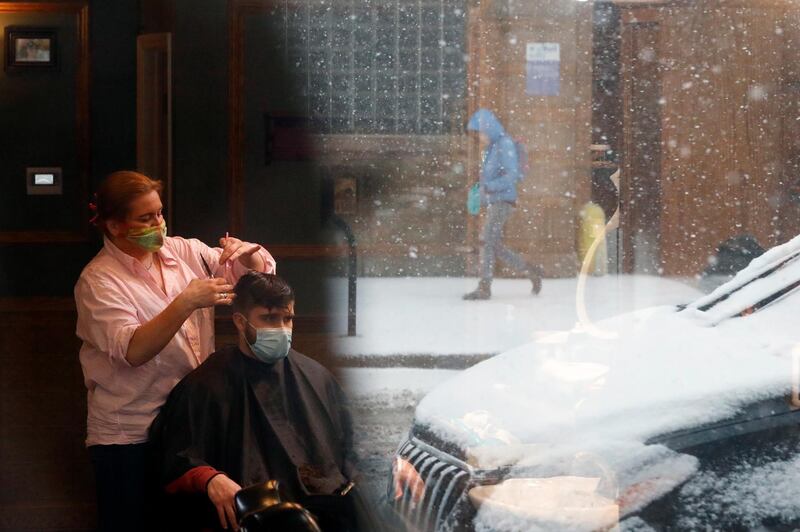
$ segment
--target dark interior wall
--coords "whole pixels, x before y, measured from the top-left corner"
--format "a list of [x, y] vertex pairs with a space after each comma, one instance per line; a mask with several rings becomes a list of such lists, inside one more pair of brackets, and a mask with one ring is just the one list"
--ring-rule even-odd
[[[314, 161], [282, 150], [283, 141], [279, 137], [287, 135], [288, 128], [280, 127], [282, 121], [307, 121], [307, 109], [294, 96], [306, 91], [305, 76], [299, 77], [286, 66], [286, 41], [281, 37], [281, 20], [267, 13], [258, 13], [248, 18], [244, 28], [244, 81], [243, 100], [245, 136], [245, 223], [249, 231], [264, 241], [276, 244], [307, 244], [316, 242], [321, 222], [319, 203], [309, 200], [320, 197], [320, 176]], [[272, 149], [266, 148], [268, 134], [271, 138]], [[268, 130], [267, 119], [276, 125]]]
[[228, 115], [227, 60], [228, 54], [226, 1], [222, 0], [204, 0], [200, 9], [196, 1], [178, 0], [174, 2], [173, 63], [174, 221], [174, 234], [198, 238], [212, 245], [228, 230], [228, 204], [226, 183], [228, 143]]
[[36, 300], [25, 303], [0, 304], [0, 486], [0, 530], [26, 530], [39, 531], [62, 530], [92, 530], [95, 526], [95, 501], [93, 479], [88, 454], [84, 446], [86, 419], [86, 394], [77, 357], [79, 342], [75, 336], [75, 313], [68, 305]]
[[203, 0], [201, 9], [196, 1], [184, 0], [142, 0], [140, 12], [140, 33], [170, 33], [172, 44], [173, 158], [173, 227], [169, 228], [169, 234], [198, 238], [208, 244], [214, 244], [228, 229], [227, 167], [228, 139], [228, 98], [227, 75], [228, 48], [227, 29], [227, 4], [225, 0]]
[[[200, 10], [196, 2], [181, 0], [162, 2], [143, 0], [141, 6], [141, 33], [172, 32], [173, 58], [173, 126], [174, 224], [169, 233], [198, 238], [211, 245], [228, 231], [230, 217], [227, 181], [229, 174], [229, 126], [231, 98], [229, 91], [230, 15], [235, 3], [224, 0], [204, 0]], [[275, 161], [265, 165], [265, 113], [296, 117], [299, 111], [291, 106], [291, 96], [298, 88], [278, 48], [280, 43], [263, 12], [255, 9], [244, 26], [243, 38], [242, 90], [241, 94], [245, 132], [242, 150], [245, 200], [242, 206], [244, 223], [239, 237], [264, 244], [271, 251], [275, 245], [314, 245], [320, 242], [323, 224], [320, 215], [321, 173], [315, 161]], [[326, 313], [323, 278], [328, 266], [324, 259], [293, 260], [276, 253], [279, 273], [291, 283], [297, 292], [299, 314], [321, 315]]]
[[[21, 12], [1, 14], [3, 26], [36, 27], [54, 28], [57, 40], [56, 56], [62, 59], [56, 67], [48, 68], [3, 69], [0, 73], [0, 110], [4, 123], [13, 126], [0, 128], [0, 143], [3, 147], [0, 166], [5, 183], [0, 212], [0, 227], [8, 231], [43, 230], [81, 230], [82, 222], [75, 206], [81, 193], [81, 182], [78, 153], [76, 147], [78, 141], [76, 96], [77, 90], [75, 81], [78, 68], [75, 59], [78, 47], [77, 20], [75, 14], [58, 12], [50, 13]], [[63, 195], [27, 196], [25, 168], [33, 166], [59, 166], [64, 169]]]
[[134, 168], [136, 163], [136, 43], [138, 12], [138, 0], [116, 0], [112, 2], [97, 0], [91, 3], [92, 99], [92, 159], [91, 164], [93, 185], [97, 184], [104, 176], [113, 171], [125, 168]]
[[[80, 271], [100, 247], [100, 238], [93, 234], [88, 242], [0, 244], [0, 486], [0, 530], [91, 530], [95, 528], [94, 489], [90, 465], [85, 447], [86, 394], [77, 355], [79, 343], [75, 335], [75, 313], [69, 298]], [[0, 25], [58, 26], [59, 30], [59, 67], [52, 71], [21, 73], [14, 77], [0, 72], [0, 120], [4, 124], [2, 145], [8, 147], [0, 156], [3, 190], [0, 194], [1, 232], [13, 229], [79, 230], [88, 226], [88, 200], [66, 176], [73, 175], [77, 158], [75, 140], [75, 17], [38, 13], [24, 16], [0, 14]], [[90, 79], [89, 84], [89, 191], [108, 171], [135, 166], [135, 104], [137, 0], [90, 1], [89, 6]], [[20, 170], [31, 163], [64, 166], [66, 193], [63, 197], [27, 198]], [[20, 300], [8, 296], [63, 296]]]
[[[2, 14], [2, 25], [16, 24], [59, 27], [59, 67], [53, 71], [26, 72], [11, 76], [0, 72], [0, 121], [14, 127], [4, 127], [0, 133], [5, 149], [0, 157], [0, 174], [3, 180], [3, 193], [0, 197], [0, 231], [19, 229], [80, 230], [89, 218], [88, 197], [80, 197], [74, 173], [76, 163], [74, 77], [75, 19], [64, 15], [39, 13], [19, 15]], [[90, 190], [110, 170], [135, 167], [135, 42], [138, 4], [136, 0], [116, 0], [112, 2], [90, 1]], [[89, 243], [0, 243], [0, 296], [28, 296], [32, 295], [69, 296], [82, 268], [100, 247], [100, 240], [93, 233]], [[51, 165], [64, 166], [65, 194], [60, 197], [29, 197], [24, 193], [24, 166]]]
[[[242, 101], [244, 129], [244, 184], [245, 188], [244, 219], [245, 238], [270, 245], [297, 245], [312, 246], [321, 242], [323, 224], [321, 202], [323, 172], [311, 151], [284, 149], [292, 144], [310, 146], [309, 135], [312, 131], [301, 124], [308, 124], [307, 110], [299, 95], [307, 91], [305, 75], [288, 65], [282, 13], [263, 10], [250, 15], [243, 26]], [[297, 294], [297, 314], [302, 315], [327, 315], [324, 281], [330, 264], [323, 260], [288, 260], [279, 258], [278, 272], [290, 282]], [[293, 130], [292, 124], [301, 125]]]

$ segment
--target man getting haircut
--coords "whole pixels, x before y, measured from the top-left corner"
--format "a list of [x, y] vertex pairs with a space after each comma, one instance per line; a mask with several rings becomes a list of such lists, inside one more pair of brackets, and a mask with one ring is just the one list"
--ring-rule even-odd
[[[343, 392], [333, 376], [317, 362], [291, 349], [291, 337], [294, 313], [294, 295], [290, 286], [277, 275], [249, 272], [236, 283], [232, 318], [238, 332], [238, 345], [226, 347], [212, 354], [205, 363], [190, 373], [175, 387], [150, 430], [157, 454], [161, 480], [167, 493], [167, 506], [175, 518], [176, 501], [180, 499], [182, 529], [193, 526], [183, 520], [187, 515], [200, 519], [196, 527], [237, 528], [233, 497], [239, 489], [273, 479], [278, 481], [289, 500], [303, 504], [317, 495], [337, 494], [346, 489], [355, 474], [351, 459], [352, 427]], [[192, 501], [195, 511], [186, 511], [186, 500]]]

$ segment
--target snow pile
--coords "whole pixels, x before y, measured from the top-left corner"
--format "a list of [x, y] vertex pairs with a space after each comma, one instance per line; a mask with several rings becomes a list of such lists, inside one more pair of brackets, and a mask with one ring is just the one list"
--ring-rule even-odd
[[400, 408], [410, 405], [415, 405], [422, 396], [438, 385], [458, 375], [461, 371], [436, 369], [430, 370], [424, 370], [409, 368], [340, 368], [337, 372], [350, 400], [361, 405], [371, 404], [378, 408]]
[[[577, 279], [545, 279], [539, 296], [532, 296], [530, 282], [526, 280], [496, 279], [492, 287], [492, 299], [485, 301], [463, 301], [460, 296], [475, 288], [476, 280], [460, 278], [360, 278], [358, 282], [358, 336], [354, 338], [340, 337], [335, 348], [341, 355], [407, 355], [496, 354], [529, 342], [550, 331], [571, 330], [577, 321], [576, 304]], [[621, 275], [588, 278], [584, 300], [590, 320], [598, 320], [645, 307], [689, 303], [701, 293], [685, 283], [672, 279], [643, 275]], [[336, 326], [342, 335], [346, 330], [347, 280], [336, 279], [329, 285], [333, 309], [340, 309]]]

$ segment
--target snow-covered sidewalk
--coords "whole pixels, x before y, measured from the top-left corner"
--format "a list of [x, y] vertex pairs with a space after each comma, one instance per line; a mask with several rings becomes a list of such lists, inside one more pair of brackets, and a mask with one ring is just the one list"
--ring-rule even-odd
[[[559, 279], [545, 279], [539, 296], [530, 295], [530, 281], [498, 278], [492, 286], [492, 299], [485, 301], [462, 301], [461, 296], [475, 287], [477, 280], [468, 278], [359, 278], [358, 283], [358, 337], [339, 337], [335, 351], [344, 356], [433, 355], [486, 355], [495, 354], [528, 342], [544, 333], [572, 329], [578, 320], [576, 305], [577, 278]], [[621, 313], [654, 305], [688, 303], [700, 296], [700, 292], [682, 280], [642, 275], [610, 275], [588, 278], [584, 298], [586, 311], [591, 320], [598, 320]], [[332, 308], [341, 309], [336, 325], [338, 331], [346, 332], [347, 284], [343, 278], [331, 282]]]

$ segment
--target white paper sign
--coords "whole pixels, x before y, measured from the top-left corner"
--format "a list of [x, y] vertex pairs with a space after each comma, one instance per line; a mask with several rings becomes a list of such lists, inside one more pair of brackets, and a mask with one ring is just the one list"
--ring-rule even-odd
[[538, 96], [557, 96], [560, 91], [560, 43], [542, 43], [532, 42], [526, 44], [526, 94]]

